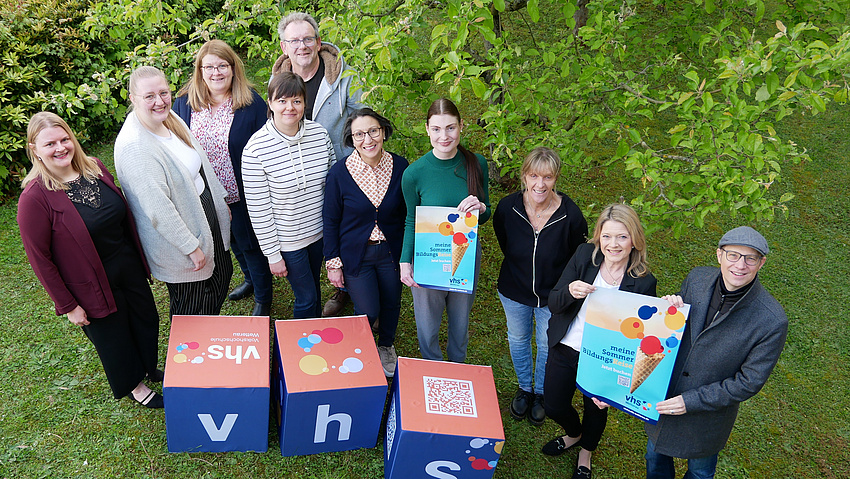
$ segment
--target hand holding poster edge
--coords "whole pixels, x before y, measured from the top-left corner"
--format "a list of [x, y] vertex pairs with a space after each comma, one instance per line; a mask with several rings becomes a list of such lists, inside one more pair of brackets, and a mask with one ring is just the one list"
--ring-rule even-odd
[[666, 398], [666, 393], [690, 308], [687, 304], [677, 307], [673, 306], [665, 299], [616, 290], [600, 289], [589, 295], [577, 377], [577, 386], [586, 396], [595, 398], [649, 423], [657, 422], [659, 415], [654, 406]]
[[[475, 280], [478, 222], [478, 211], [464, 212], [452, 207], [417, 206], [415, 219], [413, 280], [421, 286], [426, 288], [459, 292], [470, 294], [473, 293]], [[473, 250], [471, 255], [466, 255], [468, 249]]]

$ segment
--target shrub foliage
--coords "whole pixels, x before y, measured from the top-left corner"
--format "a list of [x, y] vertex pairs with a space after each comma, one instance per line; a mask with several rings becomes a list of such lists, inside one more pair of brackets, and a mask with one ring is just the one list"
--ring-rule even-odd
[[846, 103], [850, 89], [850, 16], [844, 0], [799, 0], [792, 2], [753, 0], [696, 0], [680, 2], [665, 0], [330, 0], [273, 1], [107, 0], [89, 3], [84, 0], [27, 0], [3, 6], [0, 41], [0, 194], [10, 192], [24, 167], [22, 130], [29, 115], [42, 108], [64, 115], [84, 139], [98, 139], [113, 131], [126, 112], [126, 76], [138, 63], [160, 66], [175, 87], [185, 81], [193, 54], [202, 41], [217, 37], [244, 52], [257, 64], [270, 65], [280, 52], [275, 28], [283, 10], [306, 10], [320, 20], [322, 39], [339, 45], [365, 95], [363, 100], [391, 117], [397, 127], [398, 151], [413, 159], [425, 149], [422, 113], [437, 95], [447, 95], [460, 104], [476, 148], [489, 147], [495, 174], [515, 175], [525, 153], [540, 144], [557, 148], [572, 171], [613, 168], [631, 172], [633, 183], [623, 188], [623, 197], [639, 210], [651, 230], [670, 226], [678, 236], [690, 225], [701, 226], [707, 215], [723, 212], [754, 222], [773, 219], [794, 196], [779, 189], [783, 168], [808, 158], [792, 139], [777, 135], [775, 125], [794, 111], [819, 115], [831, 102]]

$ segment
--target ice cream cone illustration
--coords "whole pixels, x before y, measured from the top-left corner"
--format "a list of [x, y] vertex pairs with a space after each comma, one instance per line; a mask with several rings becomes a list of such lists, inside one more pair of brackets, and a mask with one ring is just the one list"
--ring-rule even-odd
[[632, 376], [630, 391], [630, 395], [646, 380], [665, 356], [663, 353], [658, 353], [647, 355], [638, 348], [634, 369]]
[[452, 244], [452, 277], [457, 270], [460, 263], [469, 246], [469, 242], [465, 242], [461, 244], [456, 244], [458, 243], [454, 242]]

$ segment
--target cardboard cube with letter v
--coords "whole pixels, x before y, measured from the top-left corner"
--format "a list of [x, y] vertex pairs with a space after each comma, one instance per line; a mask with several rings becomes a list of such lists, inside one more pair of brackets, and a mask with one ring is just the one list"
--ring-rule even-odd
[[349, 317], [275, 321], [274, 389], [273, 394], [278, 418], [281, 455], [286, 456], [303, 455], [375, 447], [379, 431], [388, 387], [366, 315]]
[[265, 452], [268, 446], [269, 396], [269, 330], [267, 317], [185, 316], [173, 316], [170, 334], [163, 389], [165, 408], [167, 442], [169, 452], [207, 452], [248, 451]]
[[384, 444], [385, 478], [433, 477], [438, 478], [489, 478], [493, 476], [504, 444], [504, 433], [491, 367], [399, 357], [396, 371]]

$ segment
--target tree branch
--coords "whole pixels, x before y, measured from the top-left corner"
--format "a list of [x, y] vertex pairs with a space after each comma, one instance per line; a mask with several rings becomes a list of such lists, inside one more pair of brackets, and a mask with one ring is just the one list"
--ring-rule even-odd
[[362, 16], [370, 17], [375, 18], [379, 18], [393, 14], [398, 8], [404, 4], [405, 0], [398, 0], [396, 4], [388, 9], [386, 12], [379, 14], [372, 14], [364, 12], [358, 4], [358, 10]]

